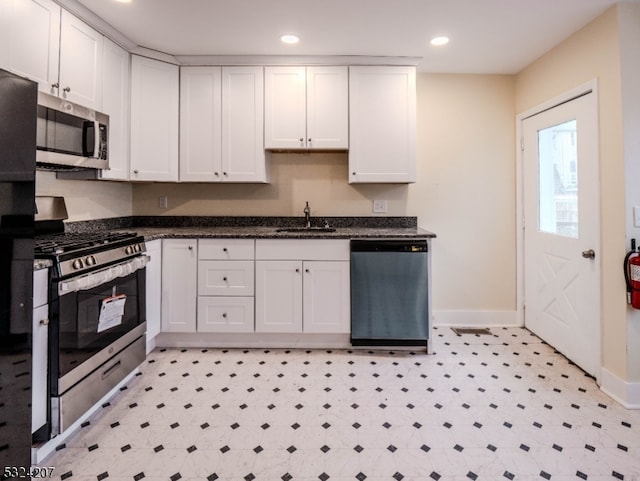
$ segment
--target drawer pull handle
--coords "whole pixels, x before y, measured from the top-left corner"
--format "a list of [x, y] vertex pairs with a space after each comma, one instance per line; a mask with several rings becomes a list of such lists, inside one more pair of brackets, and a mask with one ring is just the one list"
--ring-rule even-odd
[[119, 368], [121, 364], [121, 360], [118, 360], [117, 362], [103, 372], [102, 377], [103, 381], [105, 379], [118, 368]]

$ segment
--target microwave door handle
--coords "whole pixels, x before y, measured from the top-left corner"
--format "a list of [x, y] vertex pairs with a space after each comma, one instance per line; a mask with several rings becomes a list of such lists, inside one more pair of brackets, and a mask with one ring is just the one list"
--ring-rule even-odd
[[93, 151], [91, 157], [96, 159], [99, 158], [100, 154], [100, 125], [98, 121], [93, 121], [94, 126], [93, 130], [94, 132], [94, 136]]

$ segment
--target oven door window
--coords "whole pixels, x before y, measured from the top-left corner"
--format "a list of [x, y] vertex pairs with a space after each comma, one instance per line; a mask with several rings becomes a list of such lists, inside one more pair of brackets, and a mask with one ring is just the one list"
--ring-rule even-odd
[[144, 308], [144, 269], [94, 288], [67, 294], [60, 297], [59, 331], [60, 374], [64, 375], [84, 361], [145, 321]]

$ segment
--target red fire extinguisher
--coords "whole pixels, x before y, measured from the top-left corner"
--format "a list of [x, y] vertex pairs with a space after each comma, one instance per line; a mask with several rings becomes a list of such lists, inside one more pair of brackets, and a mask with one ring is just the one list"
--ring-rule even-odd
[[634, 309], [640, 309], [640, 253], [636, 248], [636, 243], [635, 239], [632, 239], [631, 244], [631, 250], [626, 255], [624, 261], [624, 271], [627, 290], [627, 301]]

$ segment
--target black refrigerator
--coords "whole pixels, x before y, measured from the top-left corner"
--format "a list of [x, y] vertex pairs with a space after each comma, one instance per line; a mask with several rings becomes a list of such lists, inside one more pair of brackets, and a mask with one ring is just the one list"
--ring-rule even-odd
[[29, 468], [31, 459], [31, 387], [34, 235], [36, 134], [37, 102], [37, 84], [0, 69], [0, 471], [0, 479], [13, 477], [8, 467]]

